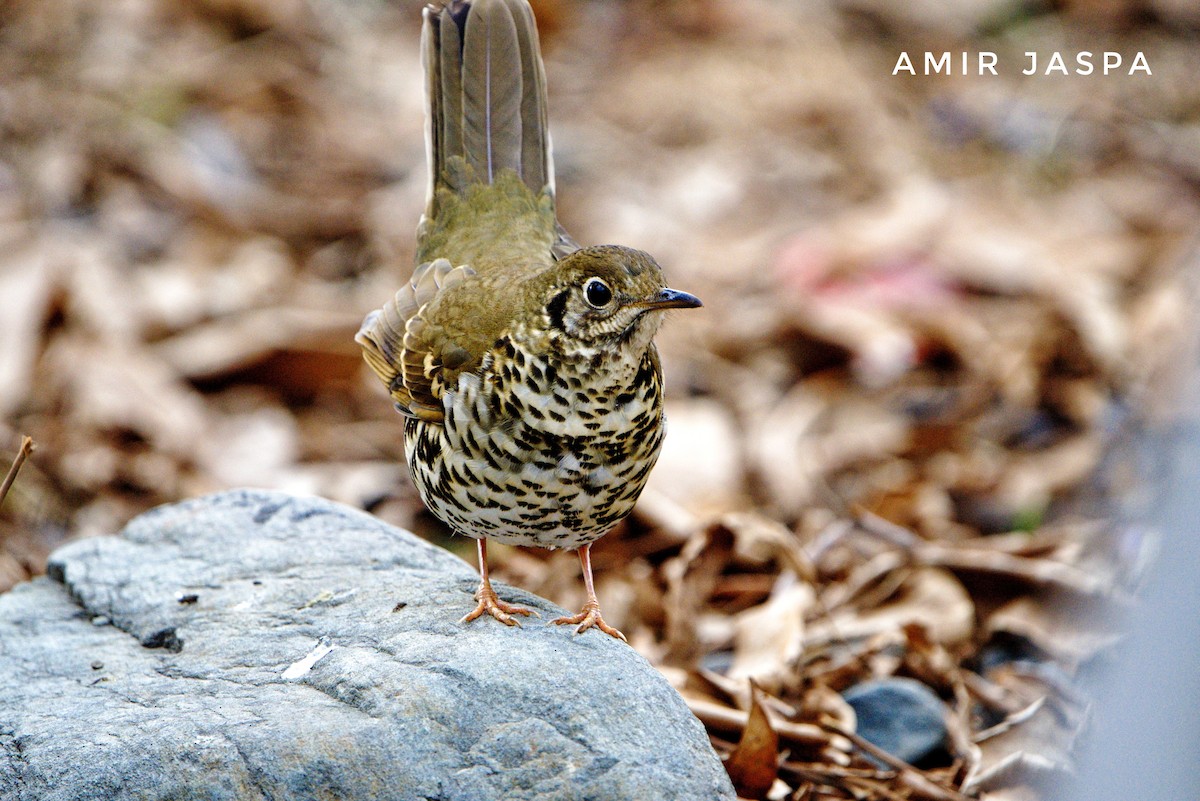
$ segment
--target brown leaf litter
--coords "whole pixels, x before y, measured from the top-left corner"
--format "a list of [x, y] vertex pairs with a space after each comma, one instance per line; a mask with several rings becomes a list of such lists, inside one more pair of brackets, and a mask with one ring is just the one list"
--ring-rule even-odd
[[[746, 799], [1004, 799], [1044, 797], [1045, 780], [1066, 772], [1090, 703], [1073, 685], [1079, 670], [1113, 647], [1147, 552], [1137, 518], [1156, 464], [1142, 431], [1177, 417], [1179, 380], [1194, 361], [1199, 86], [1188, 10], [1160, 2], [1153, 18], [1082, 2], [1007, 18], [1004, 3], [970, 3], [950, 14], [867, 1], [820, 6], [763, 0], [634, 0], [626, 3], [541, 1], [563, 220], [580, 241], [618, 241], [653, 251], [675, 284], [704, 298], [705, 313], [672, 317], [660, 338], [669, 386], [667, 448], [635, 515], [594, 546], [593, 562], [607, 617], [678, 688], [704, 725]], [[376, 513], [460, 552], [469, 548], [424, 512], [404, 473], [399, 420], [365, 375], [351, 336], [362, 314], [388, 297], [406, 273], [425, 189], [416, 0], [391, 4], [135, 1], [98, 7], [80, 0], [21, 0], [5, 9], [0, 34], [0, 448], [7, 462], [25, 432], [39, 441], [0, 507], [0, 591], [43, 570], [47, 552], [68, 537], [108, 534], [153, 505], [245, 483], [324, 495]], [[1147, 51], [1154, 78], [892, 76], [897, 51], [968, 47], [1017, 56], [1078, 27], [1086, 15], [1104, 49]], [[842, 692], [867, 679], [912, 678], [936, 693], [948, 728], [944, 744], [911, 766], [864, 741]], [[495, 572], [571, 608], [582, 601], [571, 555], [494, 547]]]

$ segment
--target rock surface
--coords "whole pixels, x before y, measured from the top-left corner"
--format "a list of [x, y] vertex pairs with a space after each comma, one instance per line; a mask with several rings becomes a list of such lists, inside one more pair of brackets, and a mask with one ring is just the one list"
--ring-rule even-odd
[[918, 762], [944, 743], [947, 735], [944, 704], [925, 684], [909, 678], [891, 677], [867, 681], [851, 687], [843, 693], [843, 697], [854, 710], [857, 718], [857, 734], [892, 755], [910, 763]]
[[400, 799], [416, 801], [731, 799], [735, 796], [701, 726], [667, 683], [633, 649], [594, 630], [576, 637], [570, 628], [544, 625], [563, 611], [530, 594], [504, 587], [500, 595], [540, 610], [543, 618], [512, 629], [486, 619], [465, 627], [456, 621], [472, 607], [476, 573], [458, 558], [359, 512], [323, 500], [238, 490], [154, 510], [131, 523], [121, 536], [77, 541], [54, 554], [49, 575], [0, 596], [0, 798], [10, 801], [98, 799]]

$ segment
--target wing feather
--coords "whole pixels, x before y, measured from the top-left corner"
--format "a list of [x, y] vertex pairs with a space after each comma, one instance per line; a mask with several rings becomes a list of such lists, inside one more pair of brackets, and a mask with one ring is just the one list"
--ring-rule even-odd
[[429, 304], [444, 291], [460, 285], [475, 275], [475, 271], [464, 265], [455, 267], [447, 259], [438, 259], [419, 266], [408, 284], [400, 289], [391, 301], [367, 316], [355, 338], [362, 347], [365, 361], [383, 382], [403, 414], [432, 422], [440, 422], [443, 417], [442, 396], [445, 390], [445, 371], [470, 368], [470, 354], [455, 343], [440, 341], [424, 316]]

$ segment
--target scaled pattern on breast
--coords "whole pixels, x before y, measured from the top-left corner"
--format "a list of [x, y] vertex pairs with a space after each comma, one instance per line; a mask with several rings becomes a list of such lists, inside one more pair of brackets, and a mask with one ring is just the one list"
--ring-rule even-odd
[[421, 497], [434, 514], [462, 534], [512, 544], [574, 549], [600, 538], [631, 511], [659, 454], [665, 433], [660, 367], [653, 348], [636, 355], [626, 349], [549, 360], [532, 358], [513, 342], [528, 341], [519, 334], [503, 337], [486, 356], [477, 372], [460, 375], [456, 389], [443, 395], [445, 418], [441, 425], [410, 418], [406, 423], [406, 454]]

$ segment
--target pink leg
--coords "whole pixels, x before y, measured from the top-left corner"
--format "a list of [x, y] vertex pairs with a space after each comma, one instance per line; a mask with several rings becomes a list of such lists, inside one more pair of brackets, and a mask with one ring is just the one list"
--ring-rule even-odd
[[500, 600], [490, 584], [487, 561], [486, 540], [481, 538], [477, 542], [481, 583], [474, 596], [478, 603], [477, 607], [459, 622], [465, 623], [475, 619], [486, 613], [492, 616], [504, 624], [511, 626], [520, 624], [512, 615], [525, 615], [536, 614], [531, 610], [521, 606], [510, 604]]
[[569, 617], [563, 617], [553, 620], [553, 624], [579, 624], [575, 632], [580, 633], [591, 627], [596, 627], [605, 633], [623, 641], [627, 641], [625, 637], [621, 632], [605, 623], [601, 615], [598, 600], [594, 589], [590, 557], [591, 543], [579, 549], [579, 557], [588, 599], [580, 613]]

